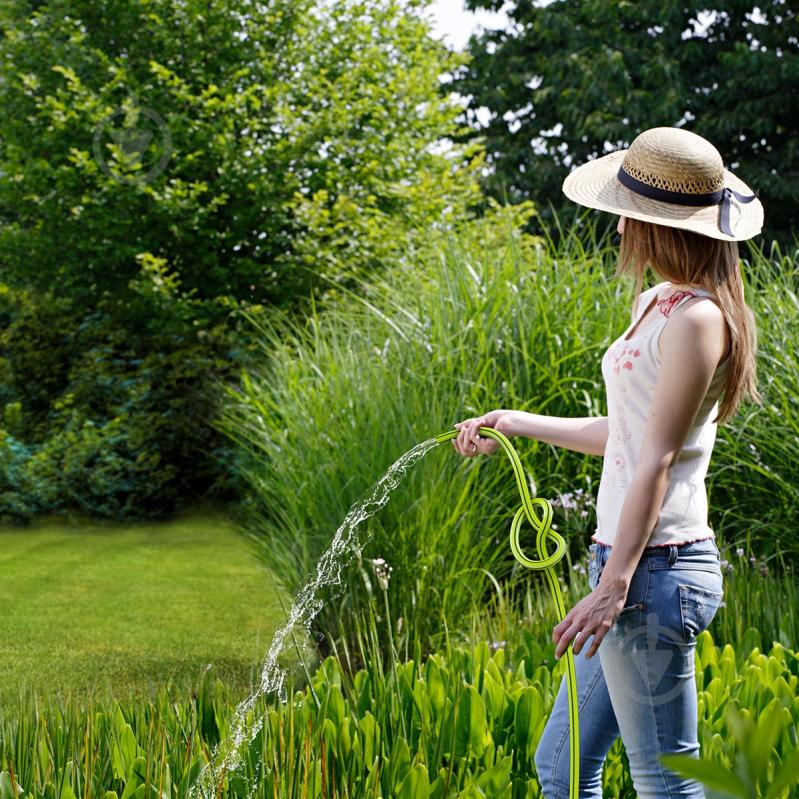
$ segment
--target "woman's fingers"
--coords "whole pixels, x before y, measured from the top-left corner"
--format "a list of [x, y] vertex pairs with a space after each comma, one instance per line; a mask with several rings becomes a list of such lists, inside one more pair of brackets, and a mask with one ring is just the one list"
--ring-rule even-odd
[[469, 428], [467, 435], [467, 448], [471, 454], [476, 454], [477, 450], [476, 446], [477, 444], [476, 436], [475, 432], [478, 428], [480, 423], [479, 420], [473, 420]]
[[553, 629], [552, 639], [555, 644], [555, 656], [558, 660], [567, 650], [569, 643], [573, 640], [572, 648], [573, 654], [579, 654], [588, 639], [593, 636], [590, 646], [584, 657], [589, 658], [595, 654], [614, 621], [605, 614], [591, 613], [591, 605], [596, 602], [596, 595], [592, 592], [571, 609]]
[[484, 424], [484, 419], [479, 419], [474, 422], [470, 432], [470, 442], [469, 447], [473, 452], [473, 454], [485, 454], [485, 446], [486, 439], [481, 437], [478, 431]]
[[458, 433], [453, 440], [456, 450], [462, 455], [460, 443], [463, 433], [464, 422], [459, 422], [455, 426], [458, 431]]
[[582, 644], [587, 636], [581, 625], [574, 620], [558, 637], [555, 650], [555, 658], [558, 659], [563, 655], [572, 639], [579, 634], [580, 637], [576, 639], [573, 648], [573, 652], [575, 652], [575, 647]]
[[474, 419], [468, 419], [463, 425], [459, 439], [459, 443], [463, 455], [467, 457], [472, 457], [476, 452], [476, 448], [472, 446], [473, 442], [472, 433], [476, 420]]
[[609, 628], [610, 624], [601, 624], [595, 631], [593, 635], [593, 640], [590, 648], [586, 653], [586, 658], [591, 658], [597, 651]]
[[465, 457], [473, 457], [478, 454], [491, 455], [498, 447], [498, 443], [487, 437], [480, 436], [479, 431], [481, 427], [488, 426], [485, 417], [480, 417], [467, 419], [461, 422], [455, 423], [454, 427], [458, 430], [458, 434], [452, 441], [454, 449]]
[[485, 425], [485, 420], [483, 416], [476, 419], [473, 419], [469, 430], [469, 449], [473, 451], [476, 455], [484, 440], [479, 435], [479, 428]]
[[456, 424], [455, 426], [458, 430], [458, 435], [453, 440], [455, 447], [459, 454], [465, 455], [465, 438], [469, 419]]
[[462, 455], [467, 455], [467, 444], [468, 438], [469, 424], [470, 420], [466, 420], [462, 425], [460, 432], [457, 439], [460, 450]]

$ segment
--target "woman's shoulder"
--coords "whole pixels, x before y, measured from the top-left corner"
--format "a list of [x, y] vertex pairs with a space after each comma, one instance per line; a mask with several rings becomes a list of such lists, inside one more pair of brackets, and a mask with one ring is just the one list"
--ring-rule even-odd
[[668, 285], [668, 281], [663, 281], [646, 289], [641, 293], [640, 298], [643, 300], [648, 300], [650, 299]]
[[[716, 349], [721, 341], [721, 351], [715, 361], [717, 368], [723, 366], [730, 360], [727, 356], [722, 362], [721, 357], [727, 351], [725, 333], [726, 321], [723, 313], [715, 301], [701, 293], [686, 297], [674, 314], [670, 314], [675, 320], [666, 326], [660, 338], [667, 347], [680, 342], [684, 345], [689, 342], [695, 347], [702, 346], [707, 350]], [[711, 299], [709, 302], [702, 302], [702, 299]]]
[[642, 291], [638, 296], [634, 305], [634, 311], [633, 320], [637, 319], [640, 314], [645, 310], [648, 304], [657, 293], [666, 285], [666, 280]]

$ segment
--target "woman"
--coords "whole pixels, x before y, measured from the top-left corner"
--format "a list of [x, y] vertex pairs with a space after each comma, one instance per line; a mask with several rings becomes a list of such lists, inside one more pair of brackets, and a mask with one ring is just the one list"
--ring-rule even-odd
[[[479, 426], [493, 427], [508, 436], [523, 436], [605, 458], [597, 501], [597, 527], [589, 547], [589, 594], [576, 604], [553, 630], [556, 658], [573, 642], [579, 699], [581, 797], [602, 797], [602, 764], [611, 745], [621, 734], [638, 797], [705, 797], [701, 785], [662, 766], [658, 756], [672, 752], [699, 756], [694, 653], [696, 636], [709, 626], [723, 598], [723, 581], [714, 533], [707, 523], [707, 500], [704, 481], [719, 422], [729, 420], [746, 394], [759, 403], [755, 371], [756, 334], [753, 315], [746, 304], [739, 269], [738, 242], [761, 232], [763, 207], [742, 181], [725, 169], [719, 152], [705, 139], [681, 128], [654, 128], [641, 133], [628, 148], [591, 161], [574, 170], [563, 183], [564, 194], [582, 205], [619, 214], [621, 241], [617, 273], [634, 275], [636, 298], [629, 327], [604, 353], [601, 364], [608, 402], [608, 417], [561, 418], [503, 409], [458, 423], [454, 449], [465, 457], [495, 452], [498, 442], [478, 435]], [[546, 797], [569, 797], [569, 726], [565, 675], [535, 756], [539, 782]], [[640, 293], [647, 265], [661, 281]]]

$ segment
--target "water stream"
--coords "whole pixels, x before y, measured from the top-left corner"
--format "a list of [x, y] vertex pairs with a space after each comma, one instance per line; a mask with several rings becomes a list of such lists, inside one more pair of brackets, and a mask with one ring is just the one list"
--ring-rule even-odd
[[[286, 670], [278, 666], [278, 657], [285, 647], [287, 637], [299, 623], [308, 631], [312, 620], [325, 604], [317, 595], [321, 588], [340, 583], [341, 570], [356, 554], [360, 554], [370, 537], [360, 541], [355, 531], [358, 526], [384, 506], [409, 469], [429, 451], [441, 442], [431, 438], [413, 447], [391, 465], [366, 497], [353, 504], [335, 534], [330, 546], [320, 558], [315, 576], [296, 594], [286, 624], [276, 632], [263, 664], [260, 687], [238, 705], [231, 723], [232, 733], [215, 747], [210, 760], [201, 771], [190, 791], [191, 798], [213, 799], [217, 794], [217, 788], [224, 772], [231, 776], [241, 761], [240, 749], [245, 742], [249, 743], [259, 732], [264, 720], [256, 715], [248, 724], [247, 717], [260, 694], [276, 691], [281, 703], [287, 702], [285, 684]], [[256, 791], [253, 785], [250, 797]]]

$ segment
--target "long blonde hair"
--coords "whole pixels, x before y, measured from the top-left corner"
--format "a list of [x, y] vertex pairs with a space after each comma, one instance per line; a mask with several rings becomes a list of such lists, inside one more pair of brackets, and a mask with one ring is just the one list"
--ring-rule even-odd
[[734, 415], [745, 395], [760, 405], [762, 400], [757, 388], [756, 369], [757, 331], [753, 312], [745, 302], [737, 242], [716, 239], [691, 231], [625, 217], [624, 230], [621, 240], [616, 277], [627, 273], [635, 278], [635, 298], [641, 293], [647, 265], [668, 282], [702, 287], [714, 295], [728, 325], [731, 336], [731, 362], [715, 422], [722, 424]]

